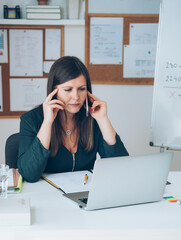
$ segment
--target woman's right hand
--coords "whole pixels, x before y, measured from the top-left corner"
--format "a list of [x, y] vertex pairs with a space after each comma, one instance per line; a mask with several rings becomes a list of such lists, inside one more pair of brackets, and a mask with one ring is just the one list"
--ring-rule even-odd
[[65, 106], [64, 102], [61, 101], [57, 99], [53, 99], [53, 97], [57, 94], [58, 90], [58, 88], [55, 89], [48, 95], [43, 104], [44, 120], [44, 122], [50, 123], [52, 124], [57, 115], [58, 111], [60, 110], [64, 110], [64, 104]]

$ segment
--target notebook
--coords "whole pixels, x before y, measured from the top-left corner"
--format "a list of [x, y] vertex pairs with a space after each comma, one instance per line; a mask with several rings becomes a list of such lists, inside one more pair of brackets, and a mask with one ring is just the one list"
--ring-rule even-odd
[[78, 204], [80, 208], [87, 210], [91, 210], [131, 205], [159, 201], [162, 199], [167, 180], [168, 175], [170, 168], [173, 156], [172, 151], [167, 153], [162, 153], [146, 155], [136, 156], [119, 157], [100, 159], [96, 160], [93, 171], [93, 174], [91, 182], [89, 191], [63, 194], [63, 196], [73, 201]]
[[11, 193], [20, 193], [22, 189], [23, 182], [23, 178], [22, 177], [19, 173], [18, 169], [11, 168], [9, 171], [8, 186], [8, 194]]

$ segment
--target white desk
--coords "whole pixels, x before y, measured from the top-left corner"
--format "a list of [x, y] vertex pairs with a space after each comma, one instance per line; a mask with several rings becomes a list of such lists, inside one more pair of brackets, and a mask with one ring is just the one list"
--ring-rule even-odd
[[[38, 240], [42, 239], [45, 240], [79, 240], [83, 239], [90, 240], [122, 239], [124, 240], [131, 239], [146, 240], [148, 239], [181, 240], [181, 205], [177, 205], [177, 203], [171, 203], [165, 200], [160, 202], [123, 207], [88, 212], [79, 208], [79, 207], [63, 197], [61, 192], [42, 180], [36, 183], [29, 183], [25, 182], [23, 188], [23, 192], [15, 196], [20, 197], [26, 197], [30, 198], [31, 206], [32, 225], [24, 227], [0, 227], [0, 239], [10, 240], [31, 240], [29, 239]], [[168, 179], [172, 184], [166, 186], [165, 196], [171, 195], [181, 199], [181, 172], [171, 172]]]

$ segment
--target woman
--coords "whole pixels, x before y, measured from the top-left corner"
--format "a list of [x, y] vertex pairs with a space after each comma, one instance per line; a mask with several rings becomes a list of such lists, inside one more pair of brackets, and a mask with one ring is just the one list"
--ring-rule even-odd
[[99, 153], [102, 158], [128, 155], [126, 149], [112, 126], [107, 114], [107, 107], [106, 103], [100, 100], [92, 94], [91, 85], [89, 74], [84, 64], [78, 58], [66, 56], [57, 60], [51, 67], [48, 79], [47, 91], [48, 95], [43, 104], [36, 108], [22, 115], [20, 126], [20, 142], [18, 162], [18, 168], [20, 173], [26, 181], [33, 182], [38, 181], [43, 172], [53, 173], [93, 169], [94, 163], [96, 159], [96, 154]]

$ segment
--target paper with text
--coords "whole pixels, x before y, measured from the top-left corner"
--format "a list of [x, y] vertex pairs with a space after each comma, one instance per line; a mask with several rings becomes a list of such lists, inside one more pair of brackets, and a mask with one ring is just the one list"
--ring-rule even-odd
[[123, 18], [118, 17], [120, 18], [113, 17], [115, 18], [107, 17], [93, 17], [92, 19], [91, 17], [90, 28], [90, 64], [122, 64], [122, 57], [123, 37]]
[[45, 32], [45, 59], [48, 60], [56, 60], [61, 57], [61, 29], [46, 29]]
[[11, 111], [27, 111], [40, 104], [44, 101], [47, 95], [47, 79], [45, 78], [11, 78], [10, 81], [10, 107]]
[[0, 29], [0, 63], [7, 63], [8, 61], [8, 51], [7, 44], [8, 46], [7, 41], [7, 30], [3, 29]]
[[156, 47], [157, 42], [158, 28], [158, 24], [156, 23], [131, 23], [130, 26], [130, 39], [129, 43], [130, 45], [134, 44], [139, 45], [153, 45]]
[[154, 76], [155, 67], [156, 51], [156, 47], [152, 45], [153, 46], [141, 45], [125, 45], [124, 48], [124, 57], [123, 76], [125, 78], [149, 78], [153, 78]]
[[12, 29], [9, 31], [10, 37], [10, 76], [43, 76], [43, 31], [41, 30], [37, 30], [17, 29]]
[[[89, 171], [78, 171], [74, 172], [59, 173], [53, 174], [43, 174], [44, 178], [45, 177], [59, 187], [66, 193], [78, 192], [89, 191], [91, 181], [92, 177], [92, 173]], [[86, 173], [88, 175], [88, 179], [86, 184], [84, 184], [84, 179]]]

